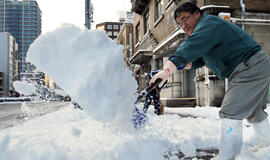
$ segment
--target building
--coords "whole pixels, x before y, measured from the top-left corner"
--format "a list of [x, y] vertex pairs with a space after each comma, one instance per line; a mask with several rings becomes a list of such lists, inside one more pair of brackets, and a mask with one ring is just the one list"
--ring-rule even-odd
[[[136, 77], [138, 77], [139, 91], [146, 87], [148, 80], [148, 73], [152, 70], [159, 70], [163, 68], [163, 65], [167, 60], [170, 55], [174, 53], [174, 52], [178, 46], [185, 38], [184, 32], [180, 30], [174, 22], [173, 13], [177, 5], [177, 1], [161, 0], [151, 0], [147, 1], [132, 1], [132, 11], [135, 12], [133, 20], [134, 50], [134, 55], [128, 61], [136, 66]], [[170, 77], [168, 82], [166, 86], [161, 93], [161, 97], [167, 99], [164, 103], [165, 106], [180, 105], [180, 103], [187, 101], [189, 105], [195, 106], [195, 85], [193, 79], [195, 75], [195, 71], [185, 71], [177, 71], [174, 75]], [[175, 104], [170, 104], [172, 102]]]
[[17, 56], [18, 52], [18, 46], [15, 40], [15, 38], [8, 33], [7, 32], [3, 32], [1, 33], [0, 34], [0, 72], [1, 70], [0, 77], [0, 95], [5, 96], [5, 97], [12, 96], [11, 94], [15, 93], [14, 86], [13, 88], [13, 83], [16, 79], [17, 81], [18, 71], [18, 60]]
[[[146, 87], [148, 79], [147, 73], [151, 70], [162, 69], [163, 65], [167, 61], [168, 57], [174, 53], [179, 45], [187, 38], [183, 31], [177, 27], [173, 17], [173, 13], [178, 6], [185, 2], [192, 2], [196, 4], [207, 13], [215, 15], [218, 15], [222, 12], [229, 13], [231, 21], [237, 24], [252, 35], [262, 46], [265, 51], [270, 53], [269, 43], [264, 43], [269, 41], [269, 31], [270, 7], [266, 5], [264, 0], [251, 1], [245, 5], [247, 7], [240, 6], [239, 0], [226, 1], [206, 0], [202, 0], [198, 1], [194, 0], [187, 0], [183, 1], [179, 0], [131, 0], [132, 4], [132, 11], [134, 12], [133, 25], [133, 46], [134, 44], [133, 54], [129, 59], [129, 63], [137, 68], [134, 72], [138, 77], [139, 91]], [[195, 106], [196, 104], [202, 106], [220, 106], [222, 102], [225, 92], [227, 83], [226, 80], [221, 80], [217, 78], [213, 72], [206, 67], [193, 71], [195, 70], [187, 70], [178, 71], [170, 77], [166, 86], [161, 93], [161, 100], [165, 106]]]
[[[221, 12], [226, 12], [229, 16], [228, 20], [235, 23], [240, 27], [251, 35], [262, 47], [264, 51], [270, 55], [270, 47], [269, 43], [264, 43], [270, 41], [270, 3], [266, 4], [264, 0], [251, 1], [247, 3], [240, 4], [239, 0], [227, 1], [222, 1], [218, 2], [213, 0], [211, 1], [201, 1], [201, 3], [197, 3], [198, 6], [206, 12], [211, 14], [218, 15], [224, 14]], [[206, 67], [196, 70], [196, 80], [198, 96], [198, 103], [202, 106], [220, 106], [222, 102], [226, 89], [227, 91], [228, 79], [222, 80], [216, 78], [214, 73]]]
[[37, 71], [34, 71], [30, 72], [22, 72], [21, 75], [21, 79], [28, 82], [35, 82], [39, 85], [44, 85], [45, 81], [45, 74], [41, 72]]
[[127, 68], [128, 67], [131, 67], [129, 61], [130, 58], [133, 54], [133, 49], [134, 51], [133, 44], [133, 37], [132, 35], [133, 31], [133, 27], [132, 23], [124, 23], [121, 29], [117, 38], [118, 44], [121, 44], [123, 46], [124, 50], [124, 59], [126, 63]]
[[55, 88], [55, 84], [53, 80], [47, 75], [49, 74], [45, 74], [44, 81], [46, 87], [52, 90]]
[[18, 64], [19, 74], [28, 70], [26, 69], [32, 68], [30, 67], [24, 67], [27, 65], [26, 62], [27, 52], [30, 45], [41, 33], [41, 14], [42, 14], [38, 4], [35, 0], [25, 0], [21, 1], [15, 0], [0, 0], [0, 32], [9, 32], [14, 38], [15, 36], [16, 42], [17, 42], [19, 47], [18, 52]]
[[85, 27], [90, 30], [91, 28], [91, 24], [93, 21], [93, 3], [92, 5], [91, 0], [85, 0]]
[[133, 13], [129, 11], [118, 11], [118, 18], [119, 22], [123, 23], [122, 28], [121, 26], [120, 31], [117, 37], [117, 41], [119, 45], [120, 43], [124, 48], [124, 58], [127, 67], [131, 67], [129, 61], [130, 58], [133, 54], [134, 47], [133, 42], [133, 23], [132, 25], [133, 19]]
[[133, 21], [133, 13], [130, 11], [119, 11], [117, 12], [118, 16], [118, 21], [124, 23], [132, 23]]
[[96, 25], [96, 29], [100, 30], [104, 30], [108, 35], [111, 39], [116, 39], [118, 35], [123, 24], [124, 23], [118, 22], [102, 22], [104, 23], [100, 23]]

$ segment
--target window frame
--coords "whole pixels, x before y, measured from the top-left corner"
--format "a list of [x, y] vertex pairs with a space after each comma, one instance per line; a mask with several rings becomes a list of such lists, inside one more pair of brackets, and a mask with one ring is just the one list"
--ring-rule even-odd
[[106, 28], [108, 29], [112, 29], [114, 27], [110, 24], [107, 24]]
[[163, 66], [163, 58], [159, 58], [157, 59], [156, 60], [156, 66], [158, 70], [162, 70]]
[[109, 36], [113, 36], [113, 32], [111, 31], [107, 31], [107, 33]]
[[163, 16], [164, 12], [164, 0], [156, 0], [156, 9], [155, 20], [157, 20], [161, 17]]
[[119, 32], [118, 31], [114, 31], [113, 34], [114, 36], [118, 36], [119, 34]]
[[119, 25], [114, 24], [113, 27], [114, 30], [118, 30], [119, 29]]
[[149, 9], [147, 9], [143, 16], [144, 20], [144, 34], [148, 33], [150, 29], [150, 20]]
[[140, 36], [140, 22], [138, 22], [138, 23], [135, 27], [136, 43], [139, 43], [141, 39]]

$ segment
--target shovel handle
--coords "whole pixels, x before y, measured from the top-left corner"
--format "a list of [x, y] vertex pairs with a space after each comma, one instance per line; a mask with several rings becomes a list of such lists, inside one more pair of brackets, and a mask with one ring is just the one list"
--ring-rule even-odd
[[148, 92], [161, 82], [163, 81], [161, 80], [163, 79], [159, 78], [158, 79], [157, 78], [155, 82], [150, 84], [150, 85], [145, 88], [146, 92]]

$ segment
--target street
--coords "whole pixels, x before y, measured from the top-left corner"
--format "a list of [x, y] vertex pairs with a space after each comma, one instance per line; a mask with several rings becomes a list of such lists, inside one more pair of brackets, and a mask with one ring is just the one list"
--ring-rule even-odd
[[23, 123], [24, 121], [34, 117], [46, 114], [60, 109], [66, 106], [70, 102], [30, 102], [18, 103], [11, 102], [7, 103], [0, 103], [0, 130], [4, 128], [10, 127]]

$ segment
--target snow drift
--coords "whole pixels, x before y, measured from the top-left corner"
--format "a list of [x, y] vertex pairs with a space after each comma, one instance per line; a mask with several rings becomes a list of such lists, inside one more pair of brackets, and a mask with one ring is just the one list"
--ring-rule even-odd
[[15, 90], [21, 94], [26, 95], [30, 95], [34, 93], [36, 89], [35, 84], [26, 82], [27, 81], [15, 81], [14, 83], [13, 81], [13, 85], [15, 89]]

